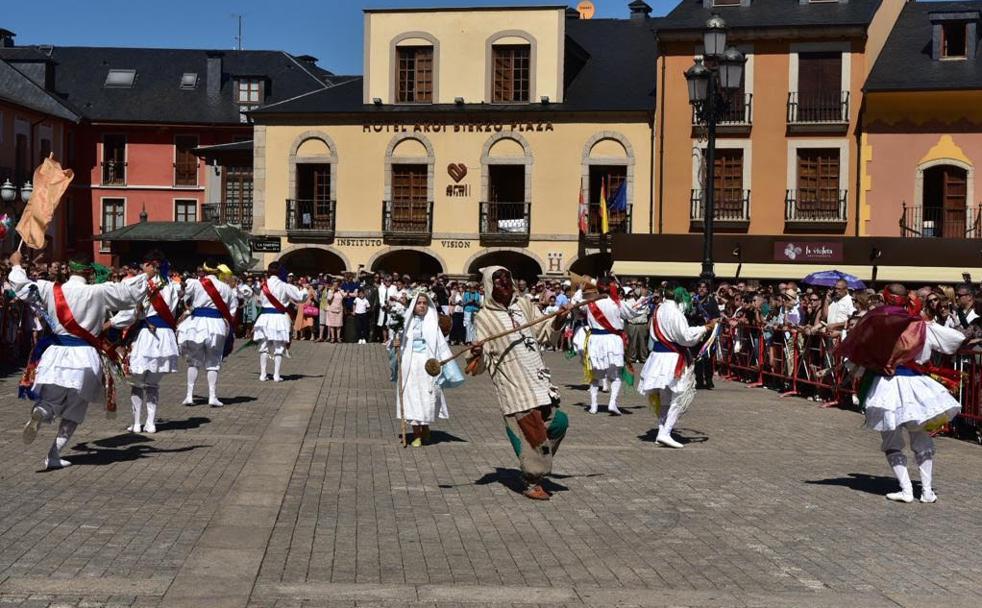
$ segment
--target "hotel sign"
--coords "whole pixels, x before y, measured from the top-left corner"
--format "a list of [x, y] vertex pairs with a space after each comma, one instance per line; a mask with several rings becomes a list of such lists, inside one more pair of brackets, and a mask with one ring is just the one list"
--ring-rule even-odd
[[841, 242], [835, 241], [824, 242], [776, 241], [774, 245], [774, 260], [778, 262], [809, 263], [843, 262], [843, 247]]
[[554, 132], [553, 123], [544, 121], [518, 122], [487, 120], [477, 120], [473, 121], [459, 121], [404, 123], [380, 121], [362, 124], [363, 133], [488, 133], [515, 132], [523, 133], [536, 132]]

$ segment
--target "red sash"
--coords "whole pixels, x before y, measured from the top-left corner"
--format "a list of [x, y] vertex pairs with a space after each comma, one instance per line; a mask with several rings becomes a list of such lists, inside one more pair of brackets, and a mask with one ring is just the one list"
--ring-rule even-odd
[[656, 309], [651, 317], [651, 324], [654, 335], [657, 341], [671, 351], [678, 355], [675, 371], [675, 379], [681, 378], [687, 364], [687, 360], [686, 353], [677, 345], [666, 338], [661, 330], [657, 320], [657, 315], [658, 309]]
[[152, 292], [149, 300], [157, 315], [172, 329], [176, 329], [177, 323], [175, 318], [172, 312], [160, 294], [160, 289]]
[[212, 301], [217, 309], [228, 324], [230, 329], [234, 329], [237, 325], [227, 305], [221, 297], [217, 289], [208, 277], [202, 277], [200, 280], [201, 285]]
[[59, 322], [69, 334], [81, 339], [94, 348], [114, 360], [116, 359], [116, 354], [111, 345], [103, 337], [97, 337], [80, 325], [74, 317], [68, 304], [60, 284], [54, 282], [53, 287], [53, 292], [56, 310], [56, 315]]
[[267, 281], [264, 280], [261, 286], [261, 290], [273, 308], [274, 308], [281, 313], [285, 314], [289, 314], [288, 310], [272, 293], [267, 284]]

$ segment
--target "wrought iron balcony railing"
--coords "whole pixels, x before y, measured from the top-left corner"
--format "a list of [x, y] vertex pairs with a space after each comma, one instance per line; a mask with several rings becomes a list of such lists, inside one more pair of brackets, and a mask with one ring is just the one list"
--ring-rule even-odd
[[102, 162], [102, 185], [126, 185], [126, 173], [127, 163], [123, 161], [106, 160]]
[[481, 239], [488, 241], [527, 241], [530, 233], [530, 202], [499, 202], [480, 202], [479, 225]]
[[[749, 126], [752, 122], [752, 111], [753, 93], [747, 93], [740, 95], [735, 95], [730, 100], [727, 108], [722, 111], [717, 124], [721, 126], [740, 126], [744, 125]], [[696, 105], [692, 105], [692, 124], [697, 125], [701, 124], [699, 117], [700, 108]]]
[[328, 199], [286, 199], [286, 227], [288, 235], [331, 236], [335, 233], [335, 217], [336, 201]]
[[786, 191], [786, 198], [785, 221], [789, 223], [819, 224], [838, 223], [847, 223], [847, 191], [828, 188], [812, 188], [810, 189], [795, 189]]
[[382, 228], [383, 236], [390, 239], [426, 240], [432, 237], [433, 215], [433, 201], [393, 201], [383, 201], [382, 218]]
[[908, 206], [904, 204], [899, 222], [901, 237], [944, 238], [982, 238], [980, 231], [980, 220], [982, 207], [969, 207], [957, 209], [946, 209], [938, 207], [924, 206]]
[[[608, 207], [608, 234], [613, 233], [631, 233], [632, 211], [632, 207], [629, 203], [624, 211], [611, 211]], [[584, 239], [589, 243], [599, 242], [602, 235], [602, 230], [600, 208], [600, 203], [591, 203], [588, 205], [587, 224], [587, 233], [583, 235]]]
[[788, 124], [813, 123], [849, 123], [849, 91], [832, 91], [813, 94], [803, 95], [797, 92], [789, 92], [787, 104], [787, 120]]
[[[750, 221], [750, 190], [730, 189], [714, 189], [714, 221], [728, 223], [746, 223]], [[692, 189], [690, 196], [690, 222], [695, 223], [703, 223], [705, 214], [705, 191], [700, 189]]]

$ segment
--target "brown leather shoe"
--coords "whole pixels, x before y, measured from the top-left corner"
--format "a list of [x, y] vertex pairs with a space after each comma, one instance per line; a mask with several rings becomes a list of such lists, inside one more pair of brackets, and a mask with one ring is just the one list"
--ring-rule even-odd
[[537, 484], [529, 487], [523, 492], [523, 495], [530, 499], [535, 500], [547, 501], [551, 499], [551, 495], [541, 487], [542, 486]]

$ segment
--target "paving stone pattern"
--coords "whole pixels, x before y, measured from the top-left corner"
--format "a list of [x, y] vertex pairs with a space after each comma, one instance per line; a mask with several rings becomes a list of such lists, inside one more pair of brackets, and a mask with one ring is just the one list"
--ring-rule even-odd
[[517, 465], [487, 378], [473, 379], [448, 394], [451, 418], [434, 426], [434, 446], [402, 449], [385, 351], [378, 346], [298, 344], [284, 367], [288, 382], [259, 384], [254, 349], [226, 361], [219, 387], [227, 408], [182, 407], [183, 373], [165, 379], [157, 435], [129, 435], [129, 401], [121, 394], [119, 418], [110, 421], [94, 406], [65, 454], [76, 465], [64, 471], [38, 472], [55, 429], [45, 426], [36, 443], [25, 448], [19, 437], [29, 404], [16, 400], [16, 375], [0, 381], [0, 606], [231, 606], [266, 607], [619, 606], [982, 606], [982, 557], [978, 474], [982, 452], [976, 444], [941, 438], [934, 485], [941, 499], [934, 505], [888, 503], [881, 495], [895, 487], [874, 433], [861, 429], [861, 416], [729, 382], [699, 396], [679, 428], [687, 447], [677, 452], [654, 445], [653, 417], [632, 387], [621, 398], [625, 417], [589, 416], [578, 362], [548, 354], [572, 427], [557, 456], [550, 503], [531, 502], [517, 493]]

